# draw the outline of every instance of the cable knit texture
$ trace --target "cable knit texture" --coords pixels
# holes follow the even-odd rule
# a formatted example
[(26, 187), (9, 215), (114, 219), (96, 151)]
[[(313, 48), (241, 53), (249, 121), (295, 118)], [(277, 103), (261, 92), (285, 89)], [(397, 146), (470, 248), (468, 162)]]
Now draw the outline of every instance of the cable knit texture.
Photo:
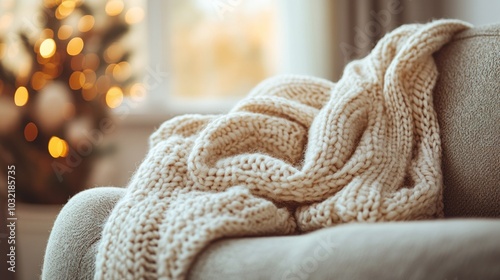
[(96, 261), (95, 279), (184, 279), (194, 258), (211, 241), (224, 237), (291, 234), (311, 231), (341, 223), (416, 220), (442, 216), (442, 177), (440, 167), (440, 137), (431, 95), (438, 74), (431, 55), (457, 32), (469, 27), (461, 21), (442, 20), (426, 24), (404, 25), (382, 38), (370, 55), (347, 66), (341, 79), (337, 84), (317, 78), (298, 76), (283, 76), (264, 81), (228, 113), (223, 115), (186, 115), (165, 122), (150, 138), (150, 149), (145, 159), (131, 179), (125, 196), (116, 205), (104, 227)]

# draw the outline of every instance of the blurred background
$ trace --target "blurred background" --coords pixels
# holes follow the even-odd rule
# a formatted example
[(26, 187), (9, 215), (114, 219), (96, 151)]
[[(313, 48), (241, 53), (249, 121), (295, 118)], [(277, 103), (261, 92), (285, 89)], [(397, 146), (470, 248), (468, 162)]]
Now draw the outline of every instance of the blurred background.
[[(0, 0), (0, 167), (0, 194), (6, 196), (7, 166), (16, 165), (16, 200), (33, 213), (24, 215), (26, 221), (23, 230), (34, 230), (38, 220), (40, 230), (24, 238), (39, 241), (42, 253), (47, 233), (56, 212), (42, 217), (39, 205), (56, 205), (56, 210), (73, 195), (84, 189), (99, 186), (125, 186), (147, 151), (149, 135), (163, 122), (177, 115), (192, 113), (224, 113), (262, 80), (275, 75), (288, 73), (314, 75), (335, 81), (341, 77), (344, 65), (350, 61), (365, 56), (385, 33), (405, 23), (424, 22), (439, 18), (458, 18), (476, 25), (499, 23), (500, 1), (493, 0), (236, 0), (106, 0)], [(26, 273), (18, 279), (32, 279)]]

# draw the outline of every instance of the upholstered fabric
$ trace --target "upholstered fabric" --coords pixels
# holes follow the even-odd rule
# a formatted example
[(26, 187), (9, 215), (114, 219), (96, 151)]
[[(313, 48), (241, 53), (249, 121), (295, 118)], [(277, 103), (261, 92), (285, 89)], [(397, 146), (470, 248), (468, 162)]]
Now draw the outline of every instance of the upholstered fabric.
[[(217, 241), (206, 248), (192, 265), (188, 279), (443, 279), (500, 279), (500, 243), (498, 238), (500, 220), (463, 220), (369, 224), (352, 224), (335, 227), (299, 236), (231, 239)], [(498, 136), (499, 57), (500, 24), (491, 27), (471, 29), (462, 33), (435, 55), (440, 76), (435, 89), (434, 99), (441, 131), (443, 152), (444, 208), (446, 216), (499, 216), (499, 177)], [(43, 269), (43, 279), (93, 279), (96, 245), (101, 237), (101, 227), (117, 201), (122, 197), (125, 191), (119, 188), (98, 188), (85, 191), (72, 198), (59, 214), (48, 242)]]
[(442, 168), (444, 179), (444, 212), (447, 217), (500, 217), (500, 24), (464, 31), (454, 38), (454, 42), (445, 46), (435, 55), (436, 63), (440, 73), (434, 96), (441, 132), (443, 156), (442, 161)]
[(84, 191), (72, 197), (59, 214), (55, 222), (49, 238), (45, 254), (42, 275), (42, 279), (52, 280), (65, 279), (92, 279), (94, 274), (95, 260), (95, 256), (97, 253), (97, 248), (101, 235), (102, 227), (110, 212), (118, 200), (123, 196), (124, 190), (121, 188), (101, 187)]
[[(350, 224), (325, 229), (304, 235), (273, 237), (243, 238), (220, 240), (207, 247), (198, 257), (190, 269), (188, 279), (196, 280), (269, 279), (354, 279), (468, 279), (497, 280), (500, 276), (500, 243), (497, 236), (500, 231), (500, 220), (464, 219), (462, 220), (441, 220), (422, 222), (407, 222), (364, 224)], [(99, 241), (101, 227), (117, 200), (124, 196), (125, 190), (121, 188), (96, 188), (82, 192), (73, 198), (59, 214), (49, 241), (45, 257), (42, 279), (53, 280), (88, 280), (93, 279), (96, 245)]]

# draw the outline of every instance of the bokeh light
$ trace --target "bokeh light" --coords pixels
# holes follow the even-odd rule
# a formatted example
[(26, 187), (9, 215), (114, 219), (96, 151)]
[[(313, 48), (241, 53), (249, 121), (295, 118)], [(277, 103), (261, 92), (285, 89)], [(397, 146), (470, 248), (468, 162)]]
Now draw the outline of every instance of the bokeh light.
[(74, 1), (63, 1), (58, 7), (55, 12), (55, 17), (60, 20), (65, 18), (71, 14), (74, 11), (76, 4)]
[(85, 81), (83, 85), (82, 84), (82, 88), (87, 89), (93, 87), (96, 80), (96, 76), (95, 72), (90, 69), (85, 69), (83, 72)]
[(69, 85), (71, 89), (76, 90), (81, 89), (85, 82), (85, 75), (80, 71), (76, 71), (72, 73), (69, 80)]
[(55, 41), (51, 38), (47, 38), (49, 39), (45, 39), (40, 45), (40, 54), (43, 58), (47, 58), (51, 57), (55, 54), (56, 50), (56, 45)]
[(95, 20), (93, 16), (91, 15), (84, 15), (79, 21), (78, 26), (78, 30), (81, 32), (87, 32), (92, 29), (95, 23)]
[(45, 74), (42, 72), (38, 71), (34, 73), (31, 78), (31, 84), (33, 89), (35, 90), (39, 90), (43, 88), (47, 82), (45, 78)]
[(59, 76), (61, 72), (62, 65), (61, 65), (57, 63), (53, 63), (49, 62), (50, 63), (45, 63), (43, 66), (43, 73), (50, 78), (55, 78)]
[(57, 35), (59, 39), (64, 40), (68, 39), (72, 34), (73, 32), (73, 27), (69, 25), (62, 25), (59, 29)]
[(132, 73), (132, 69), (129, 63), (123, 61), (123, 62), (118, 63), (113, 69), (113, 71), (112, 71), (114, 79), (119, 82), (123, 82), (127, 80), (131, 75)]
[(83, 40), (79, 37), (75, 37), (68, 42), (67, 49), (67, 53), (72, 56), (78, 55), (82, 50), (84, 46), (84, 44)]
[(141, 22), (144, 17), (145, 14), (143, 9), (139, 7), (133, 7), (129, 9), (125, 15), (125, 20), (127, 24), (133, 24)]
[(68, 153), (69, 149), (68, 145), (66, 141), (56, 136), (54, 136), (50, 138), (48, 145), (48, 150), (50, 155), (54, 158), (65, 157)]
[(118, 87), (114, 86), (109, 89), (106, 94), (106, 104), (111, 108), (115, 108), (122, 104), (123, 98), (123, 94), (122, 90)]
[(90, 101), (94, 99), (97, 95), (97, 93), (96, 86), (92, 86), (88, 88), (83, 88), (82, 91), (82, 96), (85, 101)]
[(122, 46), (118, 43), (113, 43), (108, 47), (104, 53), (104, 58), (107, 63), (114, 63), (120, 60), (122, 57), (124, 53), (124, 50)]
[(54, 31), (48, 28), (46, 28), (41, 32), (40, 37), (45, 38), (53, 38), (54, 36)]
[(116, 16), (120, 14), (123, 11), (124, 5), (123, 1), (119, 0), (110, 0), (106, 3), (105, 10), (106, 14), (110, 16)]
[(28, 91), (25, 86), (20, 86), (16, 91), (14, 95), (14, 101), (16, 106), (24, 106), (27, 102), (29, 98)]
[(38, 134), (38, 129), (36, 125), (32, 122), (30, 122), (25, 126), (24, 133), (25, 139), (29, 142), (31, 142), (35, 140), (37, 138)]

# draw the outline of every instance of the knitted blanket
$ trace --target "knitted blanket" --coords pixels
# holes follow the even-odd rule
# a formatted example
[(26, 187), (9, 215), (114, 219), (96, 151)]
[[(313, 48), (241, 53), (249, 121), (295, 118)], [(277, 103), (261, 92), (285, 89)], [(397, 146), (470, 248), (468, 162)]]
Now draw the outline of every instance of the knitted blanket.
[(440, 135), (432, 98), (437, 72), (432, 55), (457, 32), (467, 28), (468, 24), (458, 21), (442, 20), (426, 24), (405, 25), (386, 35), (366, 58), (351, 63), (346, 67), (342, 78), (336, 84), (319, 78), (296, 76), (283, 76), (264, 81), (228, 113), (223, 115), (186, 115), (167, 121), (150, 137), (150, 151), (129, 182), (125, 196), (117, 204), (104, 226), (96, 260), (95, 279), (184, 279), (192, 262), (200, 251), (212, 241), (223, 237), (296, 234), (348, 222), (396, 221), (433, 218), (442, 216), (442, 177), (440, 169)]

